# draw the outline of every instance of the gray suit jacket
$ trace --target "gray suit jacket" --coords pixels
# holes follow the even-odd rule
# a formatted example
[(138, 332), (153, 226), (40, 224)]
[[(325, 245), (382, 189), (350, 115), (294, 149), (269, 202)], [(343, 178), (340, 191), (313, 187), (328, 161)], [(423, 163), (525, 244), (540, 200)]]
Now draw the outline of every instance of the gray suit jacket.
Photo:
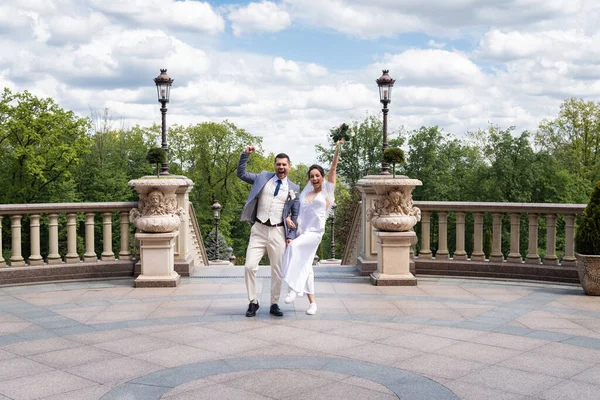
[[(251, 191), (245, 204), (240, 219), (242, 221), (248, 221), (254, 224), (256, 217), (259, 193), (265, 185), (275, 174), (274, 172), (263, 171), (258, 174), (246, 172), (249, 155), (242, 152), (238, 165), (237, 172), (237, 177), (252, 185)], [(284, 206), (283, 219), (285, 230), (286, 238), (295, 239), (296, 235), (297, 229), (288, 228), (286, 221), (286, 217), (290, 214), (293, 221), (297, 224), (297, 218), (299, 210), (299, 199), (291, 200), (288, 194), (288, 198)], [(294, 190), (299, 196), (299, 186), (288, 179), (288, 186), (289, 190)]]

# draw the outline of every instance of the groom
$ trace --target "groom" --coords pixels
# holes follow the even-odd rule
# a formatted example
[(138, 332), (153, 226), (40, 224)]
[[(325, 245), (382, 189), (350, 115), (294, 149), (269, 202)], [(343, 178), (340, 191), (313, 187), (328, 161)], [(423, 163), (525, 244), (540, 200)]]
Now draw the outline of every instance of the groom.
[(299, 192), (299, 187), (286, 178), (291, 166), (288, 154), (280, 153), (275, 157), (274, 172), (263, 171), (257, 174), (247, 172), (246, 168), (249, 157), (255, 150), (255, 146), (247, 146), (241, 155), (237, 170), (237, 177), (252, 185), (251, 190), (239, 220), (253, 223), (245, 260), (245, 281), (250, 302), (245, 317), (254, 317), (259, 307), (256, 292), (256, 274), (259, 269), (258, 265), (266, 250), (271, 264), (271, 302), (270, 313), (275, 316), (284, 316), (277, 303), (280, 295), (282, 276), (282, 263), (287, 239), (294, 239), (297, 231), (288, 229), (285, 218), (291, 211), (293, 220), (297, 217), (298, 210), (297, 206), (290, 210), (292, 204), (296, 205), (299, 203), (290, 201), (291, 191), (295, 193)]

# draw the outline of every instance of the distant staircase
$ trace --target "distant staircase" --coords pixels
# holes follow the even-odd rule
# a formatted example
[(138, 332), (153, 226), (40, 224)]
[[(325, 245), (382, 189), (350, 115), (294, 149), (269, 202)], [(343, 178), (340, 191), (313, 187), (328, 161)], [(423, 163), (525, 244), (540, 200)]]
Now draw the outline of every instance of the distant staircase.
[(190, 241), (189, 246), (194, 258), (194, 267), (205, 267), (209, 265), (208, 258), (204, 245), (201, 232), (198, 223), (194, 208), (191, 202), (189, 204), (189, 228), (190, 236), (189, 234)]

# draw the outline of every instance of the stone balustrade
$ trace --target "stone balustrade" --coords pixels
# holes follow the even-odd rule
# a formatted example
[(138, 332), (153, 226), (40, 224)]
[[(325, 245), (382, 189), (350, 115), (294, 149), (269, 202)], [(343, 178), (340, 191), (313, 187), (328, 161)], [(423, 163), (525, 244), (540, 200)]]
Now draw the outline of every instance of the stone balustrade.
[[(65, 203), (0, 205), (0, 223), (6, 215), (11, 219), (11, 255), (8, 263), (13, 267), (29, 265), (57, 264), (62, 263), (94, 262), (98, 260), (95, 247), (95, 217), (99, 212), (102, 216), (102, 236), (103, 250), (100, 256), (100, 261), (125, 260), (131, 260), (129, 211), (137, 206), (137, 202), (114, 202), (110, 203)], [(77, 251), (77, 215), (83, 214), (85, 218), (85, 252), (81, 258)], [(27, 260), (22, 256), (22, 220), (25, 215), (29, 218), (29, 234), (30, 254)], [(112, 245), (113, 225), (113, 213), (120, 213), (120, 247), (117, 258), (114, 253)], [(62, 214), (66, 215), (66, 228), (67, 250), (63, 257), (59, 252), (59, 217)], [(45, 260), (42, 256), (42, 250), (40, 246), (40, 220), (47, 217), (48, 233), (48, 249)], [(6, 266), (7, 262), (0, 253), (0, 266)], [(0, 231), (0, 249), (2, 244), (2, 237)]]
[[(422, 212), (420, 246), (418, 257), (423, 270), (436, 271), (433, 262), (451, 261), (456, 265), (480, 264), (476, 268), (466, 268), (464, 276), (477, 269), (489, 271), (489, 276), (497, 276), (504, 272), (508, 278), (512, 271), (526, 271), (522, 268), (516, 269), (519, 264), (526, 264), (532, 267), (541, 265), (570, 267), (569, 277), (575, 274), (574, 233), (576, 216), (582, 213), (586, 205), (582, 204), (510, 203), (452, 202), (415, 201), (415, 206), (419, 207)], [(491, 252), (487, 260), (484, 251), (484, 217), (486, 213), (491, 215), (492, 235)], [(448, 248), (448, 213), (453, 213), (455, 217), (455, 249), (452, 258)], [(527, 215), (528, 228), (527, 252), (523, 258), (520, 246), (521, 215)], [(562, 254), (560, 260), (557, 254), (557, 219), (561, 214), (564, 219), (564, 247), (559, 249)], [(466, 216), (472, 213), (472, 251), (469, 258), (465, 246)], [(538, 233), (540, 217), (545, 220), (545, 253), (542, 260), (539, 253)], [(502, 249), (503, 220), (510, 219), (510, 248)], [(437, 214), (437, 250), (434, 258), (431, 248), (432, 238), (432, 217), (433, 212)], [(551, 268), (539, 269), (541, 274), (551, 273)], [(447, 266), (446, 270), (460, 270), (460, 268)], [(513, 269), (506, 268), (507, 263), (515, 265)], [(554, 269), (559, 276), (565, 270)], [(481, 263), (489, 264), (484, 269)]]

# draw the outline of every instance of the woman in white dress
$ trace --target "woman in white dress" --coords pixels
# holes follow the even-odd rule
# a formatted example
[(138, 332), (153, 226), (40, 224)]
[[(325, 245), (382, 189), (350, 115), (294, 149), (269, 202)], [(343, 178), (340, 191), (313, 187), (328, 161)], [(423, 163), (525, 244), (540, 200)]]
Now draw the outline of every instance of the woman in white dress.
[[(325, 173), (322, 167), (318, 165), (313, 165), (309, 168), (308, 175), (309, 181), (299, 197), (300, 204), (298, 218), (297, 236), (295, 240), (288, 239), (283, 262), (283, 278), (291, 289), (285, 299), (286, 304), (292, 303), (297, 295), (302, 296), (306, 293), (310, 304), (306, 312), (309, 315), (314, 315), (317, 311), (314, 292), (314, 274), (312, 266), (315, 254), (322, 239), (328, 215), (334, 202), (334, 193), (336, 178), (336, 169), (339, 157), (340, 148), (344, 141), (340, 140), (337, 145), (330, 170), (325, 181)], [(289, 227), (296, 228), (294, 223), (289, 216), (286, 221)]]

